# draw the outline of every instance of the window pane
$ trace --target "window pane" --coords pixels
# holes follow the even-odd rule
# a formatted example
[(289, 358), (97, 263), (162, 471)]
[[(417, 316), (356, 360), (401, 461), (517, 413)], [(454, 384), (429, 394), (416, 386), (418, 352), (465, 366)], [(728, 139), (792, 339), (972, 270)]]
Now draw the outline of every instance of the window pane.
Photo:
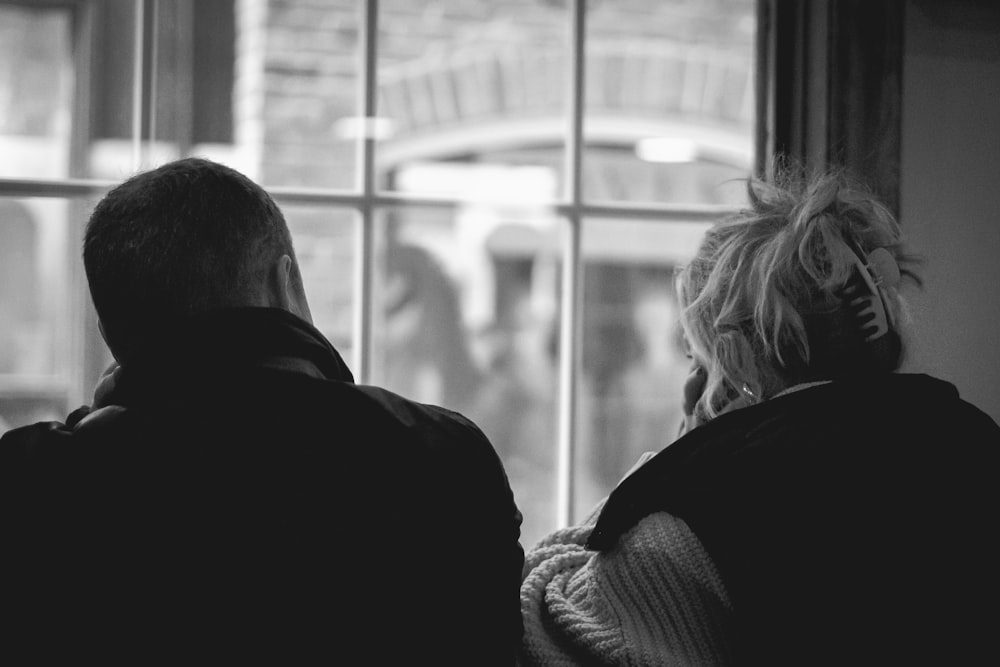
[(503, 459), (518, 503), (525, 517), (521, 535), (530, 544), (555, 527), (555, 443), (557, 386), (558, 286), (558, 220), (546, 209), (516, 211), (488, 204), (467, 204), (453, 210), (401, 208), (387, 212), (380, 225), (378, 278), (376, 284), (374, 381), (420, 401), (443, 405), (467, 415), (483, 429)]
[(753, 133), (755, 1), (751, 0), (723, 0), (719, 2), (618, 2), (589, 3), (586, 28), (585, 142), (582, 196), (588, 200), (689, 203), (730, 203), (742, 201), (742, 191), (730, 180), (747, 176), (751, 170)]
[(147, 3), (146, 28), (149, 41), (144, 52), (146, 75), (142, 137), (150, 143), (144, 145), (143, 164), (149, 166), (192, 155), (211, 158), (255, 175), (259, 174), (259, 165), (253, 161), (254, 154), (242, 152), (236, 142), (234, 106), (237, 99), (236, 78), (236, 16), (234, 0), (216, 0), (198, 3), (191, 0)]
[[(146, 39), (141, 57), (143, 108), (138, 158), (144, 169), (183, 156), (203, 156), (231, 165), (264, 185), (324, 188), (352, 188), (355, 178), (356, 142), (337, 129), (339, 120), (356, 116), (358, 60), (358, 1), (320, 7), (304, 3), (239, 3), (234, 0), (146, 2), (144, 20)], [(133, 172), (136, 158), (133, 113), (134, 68), (138, 65), (135, 48), (136, 2), (130, 0), (94, 3), (94, 70), (91, 77), (92, 122), (88, 162), (90, 175), (116, 180)]]
[(291, 231), (293, 242), (314, 324), (335, 346), (348, 364), (352, 367), (353, 341), (354, 274), (356, 261), (355, 252), (357, 217), (355, 211), (316, 206), (279, 204)]
[(64, 418), (70, 400), (79, 397), (73, 390), (81, 360), (74, 351), (83, 334), (73, 317), (87, 297), (83, 287), (82, 270), (76, 233), (69, 223), (83, 213), (82, 203), (71, 200), (26, 198), (0, 198), (0, 430), (44, 419)]
[(266, 185), (298, 186), (353, 189), (356, 178), (356, 144), (353, 119), (358, 115), (357, 85), (360, 68), (359, 60), (361, 0), (348, 0), (333, 3), (282, 2), (278, 3), (240, 3), (238, 17), (235, 132), (240, 150), (256, 152), (260, 179)]
[(69, 169), (73, 79), (70, 12), (64, 9), (0, 4), (0, 178), (52, 178), (65, 177)]
[(577, 459), (576, 515), (580, 517), (613, 488), (644, 451), (658, 451), (675, 439), (680, 424), (682, 387), (689, 368), (681, 346), (677, 303), (673, 286), (673, 268), (686, 263), (695, 252), (706, 227), (704, 223), (658, 223), (631, 220), (591, 219), (585, 221), (582, 242), (584, 267), (583, 320), (583, 367), (581, 375), (580, 443)]
[(381, 121), (376, 163), (381, 187), (431, 194), (453, 194), (452, 184), (428, 178), (403, 184), (399, 179), (405, 166), (445, 162), (454, 167), (484, 164), (542, 169), (552, 173), (552, 197), (559, 193), (567, 120), (566, 98), (569, 54), (567, 21), (569, 17), (565, 4), (533, 0), (514, 2), (492, 2), (384, 0), (380, 3), (381, 23), (378, 80), (378, 115)]

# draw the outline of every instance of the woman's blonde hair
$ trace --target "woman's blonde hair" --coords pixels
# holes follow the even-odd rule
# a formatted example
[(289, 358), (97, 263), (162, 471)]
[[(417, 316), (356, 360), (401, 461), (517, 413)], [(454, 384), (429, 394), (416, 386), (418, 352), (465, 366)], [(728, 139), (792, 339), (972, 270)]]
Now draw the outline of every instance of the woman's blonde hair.
[[(703, 366), (707, 376), (705, 388), (695, 410), (702, 419), (711, 419), (737, 399), (752, 403), (769, 398), (793, 384), (840, 375), (899, 369), (902, 347), (898, 331), (890, 331), (893, 345), (877, 347), (872, 355), (841, 292), (858, 269), (858, 261), (877, 248), (885, 248), (897, 262), (901, 274), (920, 284), (912, 268), (917, 259), (903, 251), (899, 225), (890, 211), (870, 191), (850, 181), (842, 172), (830, 172), (808, 179), (784, 167), (767, 180), (748, 180), (749, 206), (709, 229), (694, 259), (679, 272), (677, 285), (684, 336), (695, 360)], [(896, 287), (881, 289), (890, 318), (900, 321), (902, 305)]]

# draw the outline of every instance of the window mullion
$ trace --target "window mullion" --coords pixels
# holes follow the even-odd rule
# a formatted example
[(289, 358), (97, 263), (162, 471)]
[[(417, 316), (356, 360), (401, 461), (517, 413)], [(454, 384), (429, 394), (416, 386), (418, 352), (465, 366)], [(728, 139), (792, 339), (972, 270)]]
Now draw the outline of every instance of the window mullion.
[(361, 193), (360, 214), (360, 228), (357, 240), (354, 305), (354, 354), (353, 365), (359, 382), (370, 383), (372, 371), (373, 309), (372, 305), (375, 261), (374, 207), (375, 189), (375, 173), (374, 156), (375, 144), (374, 121), (376, 114), (377, 90), (376, 86), (377, 56), (378, 0), (366, 0), (360, 17), (362, 41), (361, 48), (362, 65), (361, 90), (363, 129), (359, 134), (360, 184)]
[(146, 0), (135, 0), (135, 16), (133, 38), (133, 47), (132, 114), (132, 167), (134, 172), (140, 171), (143, 163), (142, 130), (144, 111), (146, 76), (145, 47), (147, 39), (145, 13)]
[(581, 348), (582, 331), (581, 318), (582, 290), (581, 267), (582, 209), (581, 193), (584, 108), (585, 52), (584, 48), (586, 3), (582, 0), (574, 0), (571, 6), (571, 37), (569, 90), (570, 118), (567, 140), (566, 167), (569, 206), (567, 211), (568, 239), (564, 248), (560, 323), (559, 396), (557, 462), (557, 496), (556, 517), (558, 525), (565, 526), (573, 521), (574, 475), (576, 449), (578, 380), (582, 361)]
[(157, 116), (159, 104), (158, 95), (158, 81), (159, 65), (158, 61), (160, 49), (159, 42), (159, 28), (158, 24), (160, 11), (159, 0), (149, 0), (149, 19), (146, 23), (147, 29), (144, 42), (149, 44), (148, 74), (145, 79), (148, 98), (148, 103), (146, 111), (148, 120), (147, 134), (146, 138), (147, 160), (153, 158), (149, 153), (155, 150), (155, 142), (157, 135)]

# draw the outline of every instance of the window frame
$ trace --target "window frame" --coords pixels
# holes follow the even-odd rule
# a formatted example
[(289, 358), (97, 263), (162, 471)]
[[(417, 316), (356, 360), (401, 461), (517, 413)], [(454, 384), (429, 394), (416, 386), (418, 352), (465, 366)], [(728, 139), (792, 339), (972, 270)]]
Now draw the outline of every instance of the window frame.
[[(568, 9), (569, 77), (564, 137), (566, 177), (561, 197), (545, 204), (566, 224), (565, 244), (562, 249), (561, 300), (559, 318), (559, 336), (556, 489), (556, 515), (558, 526), (568, 525), (576, 518), (573, 505), (577, 444), (577, 419), (582, 359), (583, 258), (580, 244), (587, 218), (624, 218), (660, 224), (675, 222), (712, 222), (733, 209), (729, 206), (649, 204), (587, 200), (581, 188), (585, 144), (586, 0), (569, 0)], [(265, 186), (279, 204), (311, 204), (353, 210), (358, 221), (354, 291), (354, 371), (360, 383), (370, 382), (373, 356), (373, 322), (372, 295), (375, 268), (376, 222), (380, 211), (399, 206), (453, 209), (463, 202), (445, 197), (432, 197), (380, 190), (376, 173), (376, 138), (373, 133), (361, 133), (356, 142), (357, 159), (356, 182), (353, 190)], [(156, 63), (144, 62), (155, 25), (146, 17), (155, 10), (157, 0), (134, 0), (136, 8), (132, 91), (132, 167), (137, 172), (145, 164), (152, 140), (141, 132), (156, 111), (147, 107)], [(72, 305), (73, 339), (79, 347), (71, 354), (71, 389), (68, 394), (70, 406), (85, 402), (101, 369), (91, 350), (100, 348), (94, 312), (81, 270), (74, 296), (84, 303)], [(73, 139), (75, 160), (84, 154), (89, 107), (88, 95), (90, 40), (93, 30), (93, 0), (54, 0), (45, 4), (73, 10), (78, 68)], [(376, 119), (379, 0), (359, 2), (360, 48), (359, 104), (358, 117)], [(0, 197), (97, 198), (118, 183), (86, 178), (56, 179), (0, 179)], [(755, 119), (758, 172), (774, 136), (765, 136), (764, 114)], [(760, 62), (757, 71), (758, 114), (771, 112), (762, 103), (763, 72), (769, 71), (769, 63)], [(761, 48), (767, 43), (758, 36), (758, 59), (769, 53)]]

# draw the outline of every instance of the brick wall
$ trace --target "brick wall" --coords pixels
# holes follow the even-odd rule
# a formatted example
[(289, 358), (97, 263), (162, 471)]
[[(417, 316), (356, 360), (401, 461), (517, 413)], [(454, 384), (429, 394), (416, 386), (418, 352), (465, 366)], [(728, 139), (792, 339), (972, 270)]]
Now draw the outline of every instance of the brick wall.
[[(568, 12), (565, 2), (530, 0), (384, 0), (380, 4), (379, 54), (380, 114), (394, 119), (397, 141), (410, 133), (451, 127), (485, 118), (522, 118), (563, 112), (568, 68)], [(238, 112), (245, 132), (254, 132), (262, 150), (261, 177), (265, 183), (317, 187), (351, 187), (355, 181), (353, 140), (337, 135), (337, 121), (358, 113), (359, 2), (348, 0), (244, 0), (241, 29), (242, 57), (253, 59), (260, 72), (253, 104)], [(752, 46), (752, 0), (622, 0), (591, 2), (587, 35), (588, 60), (587, 103), (589, 111), (657, 116), (662, 114), (715, 115), (723, 122), (749, 125), (750, 53)], [(710, 50), (699, 46), (709, 38), (723, 46)]]

